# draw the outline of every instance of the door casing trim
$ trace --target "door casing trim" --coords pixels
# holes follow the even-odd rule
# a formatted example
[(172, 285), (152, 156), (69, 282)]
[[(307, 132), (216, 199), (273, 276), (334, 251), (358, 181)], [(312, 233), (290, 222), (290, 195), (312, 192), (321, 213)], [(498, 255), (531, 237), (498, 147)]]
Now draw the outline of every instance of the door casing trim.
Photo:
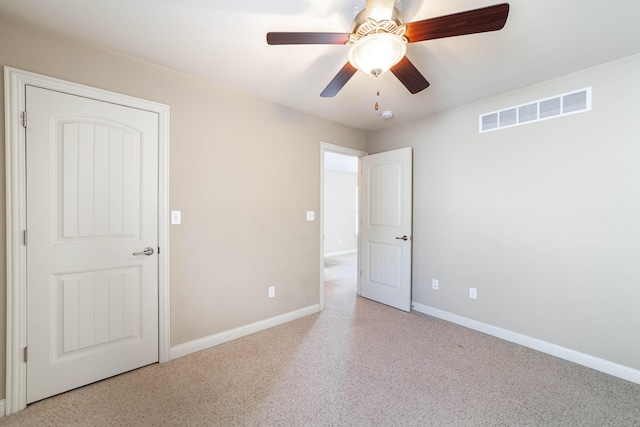
[(170, 109), (168, 105), (103, 90), (5, 66), (4, 71), (5, 107), (6, 224), (6, 383), (5, 406), (7, 415), (26, 408), (26, 364), (23, 359), (23, 350), (26, 345), (26, 316), (27, 312), (26, 289), (26, 249), (22, 240), (22, 231), (26, 229), (26, 161), (25, 144), (26, 130), (22, 124), (22, 113), (25, 109), (26, 86), (30, 85), (157, 113), (159, 120), (158, 244), (162, 251), (158, 254), (159, 340), (159, 362), (163, 363), (170, 360), (170, 271), (169, 220), (169, 175)]

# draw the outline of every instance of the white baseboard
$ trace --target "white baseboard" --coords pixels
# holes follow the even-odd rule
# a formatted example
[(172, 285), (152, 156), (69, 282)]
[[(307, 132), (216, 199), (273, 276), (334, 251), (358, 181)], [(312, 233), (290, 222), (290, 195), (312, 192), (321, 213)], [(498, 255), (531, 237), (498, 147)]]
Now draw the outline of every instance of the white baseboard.
[(233, 340), (280, 325), (287, 322), (316, 313), (320, 311), (320, 304), (311, 306), (264, 320), (209, 336), (196, 340), (175, 346), (170, 348), (170, 359), (175, 359), (181, 357)]
[(481, 332), (566, 360), (588, 367), (640, 385), (640, 370), (632, 368), (557, 345), (524, 335), (467, 318), (428, 306), (413, 302), (413, 310)]
[(357, 249), (354, 249), (350, 250), (340, 251), (334, 252), (324, 253), (324, 257), (336, 256), (349, 254), (358, 252), (357, 251)]

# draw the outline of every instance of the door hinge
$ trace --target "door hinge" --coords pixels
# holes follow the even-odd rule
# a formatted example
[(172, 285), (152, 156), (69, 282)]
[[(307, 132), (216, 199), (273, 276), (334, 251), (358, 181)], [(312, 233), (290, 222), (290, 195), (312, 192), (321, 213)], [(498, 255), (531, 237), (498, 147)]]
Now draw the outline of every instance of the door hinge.
[(28, 347), (24, 347), (23, 351), (23, 355), (24, 361), (26, 364), (28, 361)]
[(157, 250), (157, 254), (160, 254), (160, 247), (158, 247)]
[(25, 111), (23, 111), (22, 116), (22, 124), (24, 128), (27, 128), (27, 112)]
[(23, 243), (25, 246), (28, 245), (28, 230), (25, 229), (23, 232)]

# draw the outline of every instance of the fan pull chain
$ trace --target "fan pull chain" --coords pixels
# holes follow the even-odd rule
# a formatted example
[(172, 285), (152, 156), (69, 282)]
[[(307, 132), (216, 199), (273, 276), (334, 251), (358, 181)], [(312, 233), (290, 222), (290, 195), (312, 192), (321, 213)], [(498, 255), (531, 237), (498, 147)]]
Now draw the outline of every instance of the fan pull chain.
[(374, 107), (375, 111), (378, 111), (379, 107), (378, 99), (379, 99), (380, 92), (378, 91), (377, 92), (377, 93), (376, 97), (377, 95), (376, 101)]

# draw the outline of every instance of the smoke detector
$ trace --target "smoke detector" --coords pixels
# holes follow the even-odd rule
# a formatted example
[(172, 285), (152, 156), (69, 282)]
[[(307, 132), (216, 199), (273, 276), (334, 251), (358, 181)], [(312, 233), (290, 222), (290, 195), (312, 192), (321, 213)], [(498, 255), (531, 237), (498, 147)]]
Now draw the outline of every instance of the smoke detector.
[(393, 116), (393, 112), (389, 110), (388, 110), (381, 112), (381, 117), (385, 119), (391, 119)]

